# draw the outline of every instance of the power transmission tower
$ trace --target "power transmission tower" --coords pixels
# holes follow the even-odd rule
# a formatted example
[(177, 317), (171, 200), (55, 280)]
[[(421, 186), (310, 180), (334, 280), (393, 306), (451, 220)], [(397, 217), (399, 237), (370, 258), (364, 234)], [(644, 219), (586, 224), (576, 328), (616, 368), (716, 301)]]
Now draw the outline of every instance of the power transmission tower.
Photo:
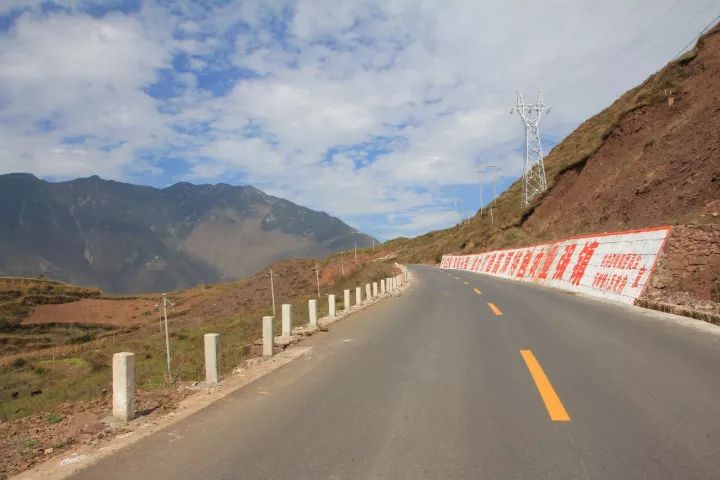
[(542, 89), (538, 94), (538, 103), (530, 104), (524, 103), (520, 92), (516, 90), (516, 105), (509, 113), (517, 112), (525, 126), (526, 138), (525, 155), (523, 167), (523, 180), (522, 205), (526, 206), (538, 195), (545, 191), (547, 187), (538, 122), (543, 113), (549, 112), (549, 108), (544, 104)]

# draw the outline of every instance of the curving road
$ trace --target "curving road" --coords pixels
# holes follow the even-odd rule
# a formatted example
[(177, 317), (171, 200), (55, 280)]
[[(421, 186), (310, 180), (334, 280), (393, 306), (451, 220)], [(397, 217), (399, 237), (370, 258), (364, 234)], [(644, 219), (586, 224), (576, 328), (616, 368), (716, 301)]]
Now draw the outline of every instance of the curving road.
[(447, 272), (431, 267), (410, 267), (416, 279), (407, 292), (353, 315), (301, 345), (314, 347), (312, 356), (301, 358), (191, 417), (142, 440), (76, 475), (75, 479), (389, 479), (556, 479), (667, 479), (720, 479), (720, 328), (640, 310), (537, 287), (464, 272)]

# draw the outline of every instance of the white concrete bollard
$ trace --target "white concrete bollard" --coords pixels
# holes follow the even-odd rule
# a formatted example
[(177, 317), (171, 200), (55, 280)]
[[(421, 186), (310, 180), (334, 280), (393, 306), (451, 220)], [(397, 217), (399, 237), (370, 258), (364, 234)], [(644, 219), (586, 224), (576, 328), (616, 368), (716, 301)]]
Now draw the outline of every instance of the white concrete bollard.
[(355, 292), (355, 305), (358, 306), (360, 305), (362, 301), (361, 292), (361, 287), (356, 287)]
[(392, 292), (393, 288), (392, 282), (392, 278), (390, 277), (388, 277), (386, 281), (387, 283), (387, 289), (388, 293)]
[(310, 299), (308, 302), (309, 319), (309, 323), (311, 327), (317, 327), (317, 299)]
[(380, 283), (380, 294), (383, 295), (385, 294), (386, 290), (385, 280), (383, 279), (381, 279), (379, 283)]
[(293, 315), (292, 304), (282, 304), (282, 315), (281, 320), (282, 324), (281, 333), (282, 336), (291, 336), (292, 334)]
[(274, 316), (263, 316), (263, 356), (273, 356), (273, 346), (274, 342), (273, 335), (273, 324)]
[(329, 316), (334, 317), (336, 316), (336, 305), (335, 296), (334, 294), (330, 294), (329, 296), (328, 294), (328, 304)]
[(373, 282), (372, 285), (372, 295), (373, 297), (377, 297), (378, 295), (378, 282)]
[(125, 422), (132, 420), (135, 416), (135, 390), (134, 353), (126, 352), (121, 352), (113, 355), (112, 367), (113, 365), (113, 417), (118, 420)]
[(365, 295), (366, 301), (371, 299), (372, 295), (371, 292), (371, 286), (369, 283), (365, 285)]
[(215, 333), (204, 334), (205, 371), (206, 378), (205, 383), (212, 384), (218, 383), (220, 375), (219, 376), (220, 354), (220, 334)]
[(349, 313), (350, 309), (350, 290), (345, 288), (344, 293), (344, 311)]

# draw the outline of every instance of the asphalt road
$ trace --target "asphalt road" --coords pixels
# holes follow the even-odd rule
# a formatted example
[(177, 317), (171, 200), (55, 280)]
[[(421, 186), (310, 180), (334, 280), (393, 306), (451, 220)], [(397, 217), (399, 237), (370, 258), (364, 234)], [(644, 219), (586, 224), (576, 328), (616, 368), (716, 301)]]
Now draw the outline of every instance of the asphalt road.
[(182, 422), (146, 438), (80, 473), (75, 479), (315, 479), (573, 479), (720, 479), (720, 335), (668, 320), (666, 316), (532, 286), (461, 272), (445, 272), (431, 267), (411, 267), (418, 278), (407, 292), (348, 318), (302, 344), (315, 347), (311, 356), (291, 363)]

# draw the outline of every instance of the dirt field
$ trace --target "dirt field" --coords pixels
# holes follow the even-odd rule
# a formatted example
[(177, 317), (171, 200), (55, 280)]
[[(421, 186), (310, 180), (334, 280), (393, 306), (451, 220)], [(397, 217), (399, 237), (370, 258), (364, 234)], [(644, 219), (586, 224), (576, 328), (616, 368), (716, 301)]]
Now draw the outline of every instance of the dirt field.
[(115, 300), (101, 299), (82, 299), (75, 302), (53, 305), (40, 305), (33, 308), (30, 315), (22, 321), (22, 325), (27, 325), (51, 323), (72, 323), (103, 324), (121, 326), (138, 325), (148, 323), (159, 318), (159, 313), (155, 306), (156, 302), (142, 299)]

